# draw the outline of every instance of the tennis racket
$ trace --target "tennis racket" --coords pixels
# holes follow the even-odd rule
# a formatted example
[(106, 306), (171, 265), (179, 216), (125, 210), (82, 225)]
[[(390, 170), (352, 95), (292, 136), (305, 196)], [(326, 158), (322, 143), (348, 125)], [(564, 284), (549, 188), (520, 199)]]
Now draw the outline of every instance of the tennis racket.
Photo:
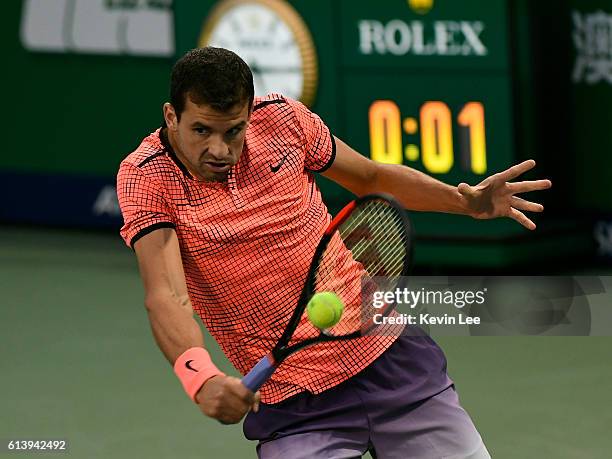
[[(304, 286), (295, 309), (281, 337), (270, 353), (262, 358), (242, 380), (243, 384), (253, 392), (257, 391), (270, 377), (278, 367), (287, 357), (300, 350), (317, 343), (346, 340), (368, 335), (375, 331), (381, 318), (390, 314), (396, 306), (395, 301), (387, 302), (373, 301), (376, 291), (393, 291), (404, 286), (411, 261), (412, 247), (412, 231), (409, 219), (400, 205), (388, 195), (372, 194), (356, 199), (343, 208), (331, 222), (322, 237), (315, 251)], [(345, 309), (340, 321), (331, 328), (322, 330), (318, 334), (290, 344), (303, 317), (309, 300), (319, 291), (336, 293), (343, 301)]]

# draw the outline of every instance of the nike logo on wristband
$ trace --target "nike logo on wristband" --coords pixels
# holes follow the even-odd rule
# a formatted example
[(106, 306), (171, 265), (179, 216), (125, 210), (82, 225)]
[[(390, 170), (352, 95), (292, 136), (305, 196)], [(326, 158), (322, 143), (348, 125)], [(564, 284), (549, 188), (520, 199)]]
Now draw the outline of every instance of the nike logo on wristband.
[(185, 362), (185, 364), (186, 368), (192, 371), (197, 372), (199, 371), (193, 367), (189, 364), (194, 361), (193, 360), (189, 360)]

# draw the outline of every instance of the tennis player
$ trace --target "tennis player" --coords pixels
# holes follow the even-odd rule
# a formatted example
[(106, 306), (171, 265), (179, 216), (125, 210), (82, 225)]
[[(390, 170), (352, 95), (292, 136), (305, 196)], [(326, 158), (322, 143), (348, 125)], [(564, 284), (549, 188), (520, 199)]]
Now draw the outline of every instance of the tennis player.
[(145, 290), (145, 303), (154, 337), (190, 397), (206, 415), (225, 423), (237, 423), (248, 413), (243, 425), (246, 438), (258, 440), (257, 452), (261, 458), (358, 458), (368, 450), (377, 458), (489, 458), (489, 454), (469, 415), (460, 405), (454, 386), (446, 371), (446, 360), (440, 348), (428, 336), (380, 336), (363, 347), (359, 339), (318, 345), (289, 357), (256, 395), (245, 388), (237, 378), (226, 376), (216, 368), (204, 346), (202, 333), (192, 314), (196, 312), (234, 366), (244, 375), (274, 346), (294, 309), (316, 245), (331, 218), (314, 181), (314, 173), (323, 174), (357, 195), (378, 192), (393, 194), (407, 209), (462, 214), (480, 219), (510, 217), (532, 231), (536, 226), (522, 211), (542, 212), (543, 207), (514, 195), (551, 187), (549, 180), (509, 182), (536, 165), (528, 160), (475, 185), (449, 186), (407, 166), (375, 164), (332, 135), (321, 119), (300, 103), (278, 94), (254, 98), (252, 73), (244, 61), (228, 50), (209, 47), (190, 51), (176, 63), (171, 74), (170, 102), (163, 105), (164, 125), (148, 136), (121, 164), (118, 176), (118, 195), (124, 219), (121, 235), (136, 253)]

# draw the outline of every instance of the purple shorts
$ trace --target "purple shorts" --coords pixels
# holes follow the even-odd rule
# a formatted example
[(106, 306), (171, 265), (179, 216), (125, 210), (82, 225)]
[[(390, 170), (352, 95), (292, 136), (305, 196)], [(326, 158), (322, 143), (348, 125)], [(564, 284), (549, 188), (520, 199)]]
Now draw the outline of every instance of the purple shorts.
[(384, 353), (363, 371), (341, 384), (318, 395), (304, 392), (276, 404), (262, 404), (258, 413), (249, 413), (243, 424), (245, 436), (251, 440), (258, 440), (257, 451), (260, 458), (268, 459), (275, 458), (291, 459), (306, 458), (360, 458), (367, 450), (376, 458), (489, 458), (488, 454), (477, 431), (468, 414), (461, 407), (452, 382), (446, 373), (446, 360), (440, 349), (429, 336), (411, 336), (403, 335)]

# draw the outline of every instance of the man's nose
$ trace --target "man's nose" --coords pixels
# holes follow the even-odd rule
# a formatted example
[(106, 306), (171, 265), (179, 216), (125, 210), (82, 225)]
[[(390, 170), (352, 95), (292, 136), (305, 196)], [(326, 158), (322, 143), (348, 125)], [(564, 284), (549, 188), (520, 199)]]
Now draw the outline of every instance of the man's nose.
[(229, 154), (229, 150), (228, 146), (224, 141), (222, 135), (214, 135), (209, 138), (208, 150), (209, 154), (217, 160), (221, 161), (226, 160)]

